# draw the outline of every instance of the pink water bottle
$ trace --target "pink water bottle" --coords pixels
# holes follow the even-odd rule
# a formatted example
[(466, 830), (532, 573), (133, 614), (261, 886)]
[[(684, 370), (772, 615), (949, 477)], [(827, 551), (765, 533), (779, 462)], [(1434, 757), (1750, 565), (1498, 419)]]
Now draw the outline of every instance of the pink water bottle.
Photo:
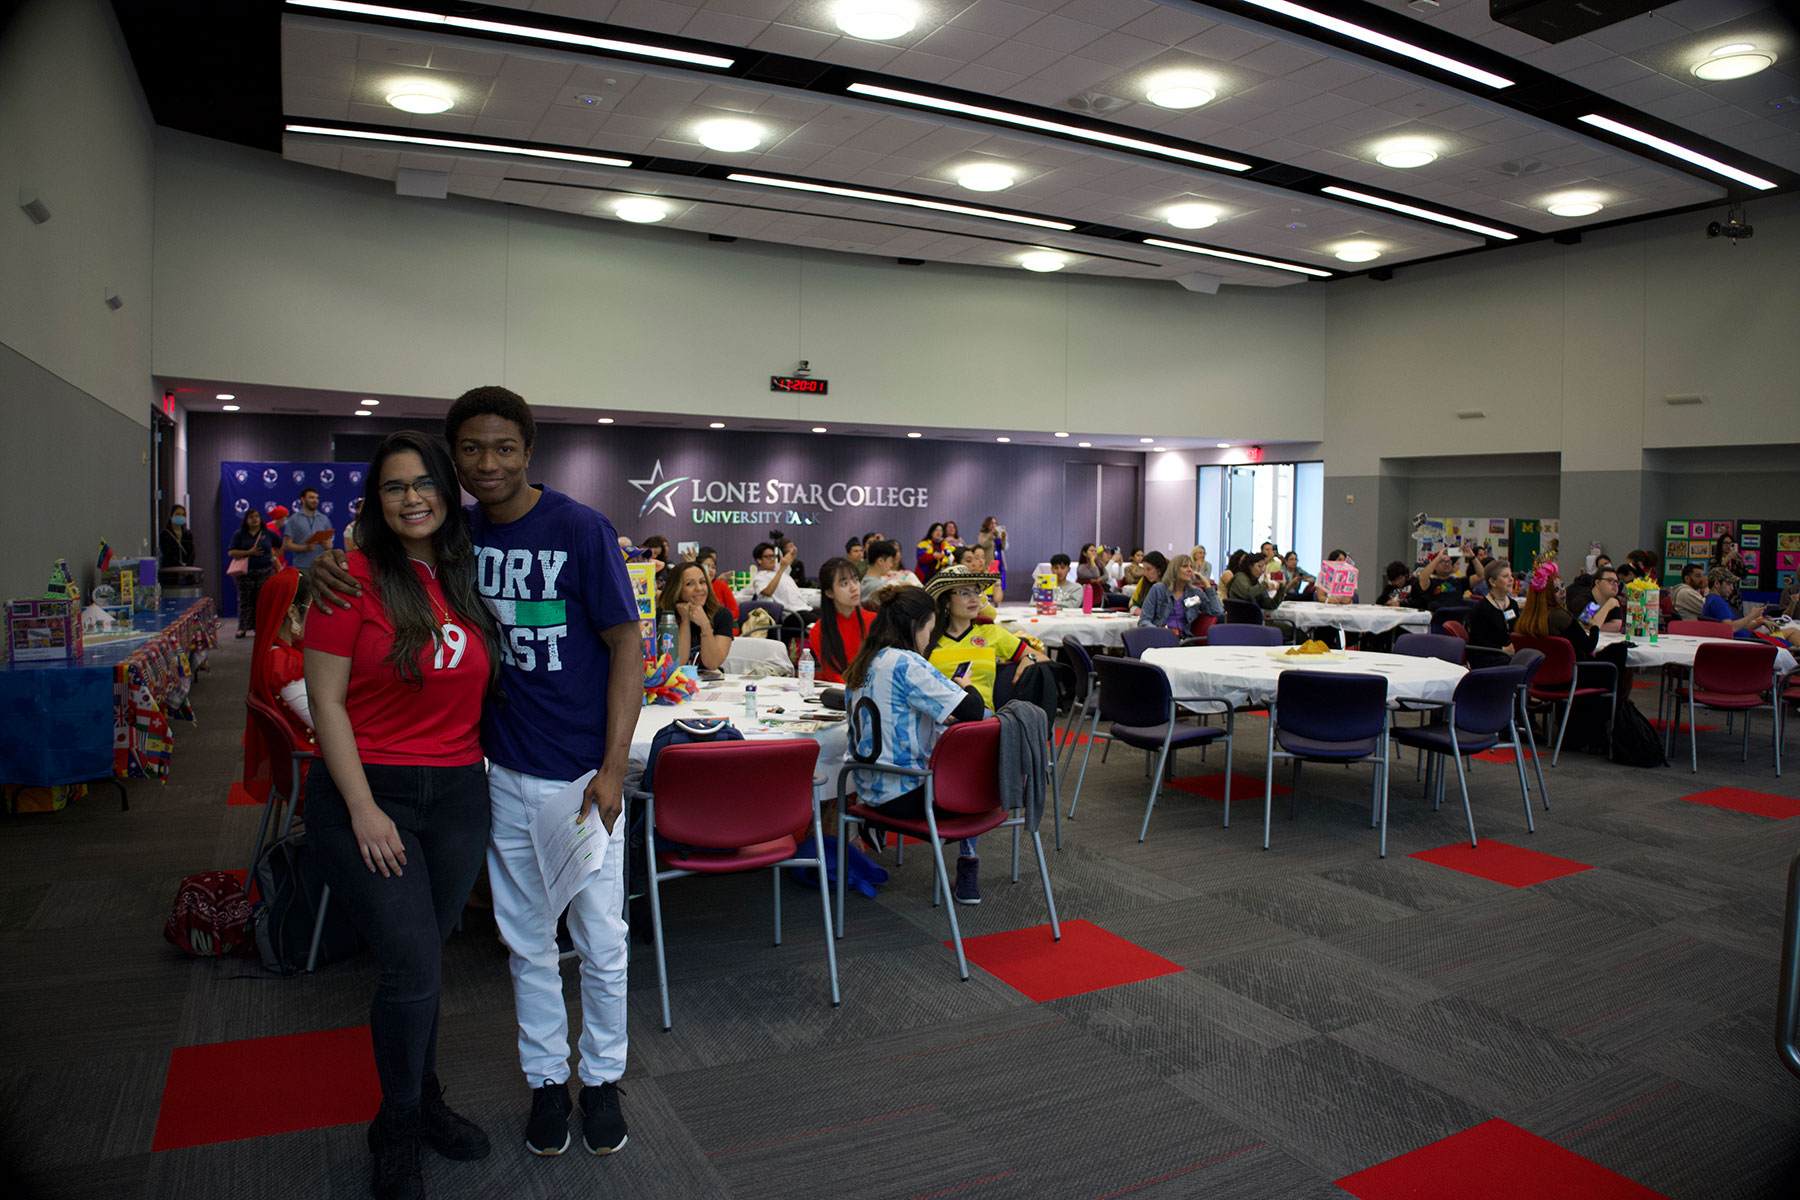
[(1091, 615), (1093, 611), (1093, 591), (1091, 587), (1084, 585), (1082, 591), (1083, 595), (1082, 610), (1085, 615)]

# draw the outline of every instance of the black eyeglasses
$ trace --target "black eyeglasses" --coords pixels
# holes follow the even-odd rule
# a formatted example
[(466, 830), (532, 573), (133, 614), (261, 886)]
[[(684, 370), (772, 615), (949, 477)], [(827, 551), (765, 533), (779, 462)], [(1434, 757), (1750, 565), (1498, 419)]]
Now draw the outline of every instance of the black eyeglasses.
[(394, 481), (381, 485), (378, 491), (383, 499), (389, 501), (403, 500), (409, 490), (414, 491), (422, 499), (430, 499), (436, 496), (439, 490), (436, 481), (427, 476), (422, 476), (409, 483)]

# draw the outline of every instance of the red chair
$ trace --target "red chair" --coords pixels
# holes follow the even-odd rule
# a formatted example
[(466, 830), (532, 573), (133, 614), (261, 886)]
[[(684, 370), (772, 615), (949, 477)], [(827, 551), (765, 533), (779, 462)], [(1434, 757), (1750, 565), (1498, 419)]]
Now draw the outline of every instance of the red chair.
[[(997, 718), (949, 725), (935, 744), (928, 769), (916, 770), (877, 763), (845, 763), (838, 776), (837, 937), (844, 936), (846, 860), (851, 825), (860, 824), (898, 834), (928, 840), (932, 847), (936, 890), (947, 914), (961, 979), (969, 977), (949, 874), (943, 861), (942, 844), (946, 840), (972, 838), (1000, 827), (1024, 827), (1026, 818), (1022, 810), (1009, 817), (998, 796), (1000, 724)], [(859, 771), (887, 773), (922, 782), (925, 789), (925, 818), (918, 820), (886, 816), (877, 808), (851, 801), (852, 773)], [(1054, 940), (1060, 941), (1060, 930), (1041, 837), (1036, 829), (1030, 829)]]
[(274, 839), (279, 840), (288, 835), (298, 809), (303, 805), (302, 790), (310, 761), (317, 756), (314, 746), (301, 740), (290, 721), (281, 713), (258, 697), (246, 695), (246, 703), (251, 721), (255, 723), (266, 745), (274, 749), (277, 758), (284, 753), (289, 762), (289, 777), (285, 790), (272, 778), (246, 875), (246, 890), (251, 885), (275, 812), (283, 813)]
[(1206, 645), (1209, 631), (1219, 618), (1209, 614), (1202, 613), (1194, 618), (1190, 626), (1190, 637), (1195, 640), (1192, 644), (1201, 645)]
[(1777, 647), (1766, 643), (1736, 639), (1709, 641), (1697, 648), (1689, 683), (1675, 687), (1674, 727), (1679, 725), (1684, 702), (1689, 709), (1691, 770), (1697, 774), (1697, 737), (1695, 708), (1702, 707), (1744, 714), (1742, 761), (1748, 761), (1749, 711), (1766, 706), (1775, 716), (1774, 751), (1776, 777), (1780, 778), (1781, 724), (1778, 700), (1772, 694)]
[(1705, 620), (1694, 621), (1678, 620), (1669, 623), (1666, 632), (1672, 635), (1677, 635), (1714, 638), (1733, 638), (1733, 632), (1728, 622)]
[(1470, 641), (1470, 635), (1462, 622), (1453, 619), (1444, 621), (1442, 627), (1445, 634), (1458, 638), (1466, 644)]
[[(1708, 620), (1677, 620), (1669, 623), (1663, 632), (1672, 635), (1711, 638), (1733, 638), (1733, 631), (1728, 623)], [(1690, 668), (1682, 663), (1668, 663), (1663, 666), (1659, 681), (1658, 698), (1658, 725), (1663, 723), (1665, 705), (1672, 704), (1672, 691), (1687, 680)], [(1663, 727), (1665, 734), (1665, 755), (1672, 746), (1673, 728), (1679, 722), (1671, 722)]]
[[(648, 854), (655, 867), (650, 876), (651, 909), (664, 1030), (672, 1028), (660, 892), (662, 882), (689, 875), (718, 875), (770, 868), (774, 884), (774, 945), (781, 945), (781, 869), (789, 866), (814, 867), (820, 872), (820, 896), (833, 1007), (840, 1001), (820, 814), (812, 786), (819, 744), (809, 738), (672, 744), (656, 755), (653, 791), (633, 793), (644, 804)], [(810, 823), (815, 851), (811, 857), (795, 857), (799, 847), (793, 832)], [(659, 838), (683, 848), (658, 849)]]
[(1581, 697), (1605, 695), (1609, 701), (1608, 728), (1616, 714), (1617, 696), (1617, 668), (1610, 662), (1595, 661), (1579, 664), (1581, 668), (1594, 672), (1603, 672), (1612, 678), (1607, 686), (1581, 686), (1573, 645), (1561, 637), (1533, 637), (1517, 633), (1510, 635), (1511, 644), (1518, 649), (1535, 649), (1544, 655), (1543, 663), (1527, 691), (1527, 698), (1549, 703), (1553, 720), (1556, 706), (1562, 706), (1563, 712), (1553, 751), (1552, 766), (1556, 767), (1574, 700)]

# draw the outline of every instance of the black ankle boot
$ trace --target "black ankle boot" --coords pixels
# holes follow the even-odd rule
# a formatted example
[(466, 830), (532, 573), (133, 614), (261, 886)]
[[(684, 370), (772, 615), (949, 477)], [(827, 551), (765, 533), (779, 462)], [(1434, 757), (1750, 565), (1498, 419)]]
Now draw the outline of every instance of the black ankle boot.
[(462, 1161), (478, 1160), (487, 1156), (491, 1149), (488, 1137), (477, 1125), (452, 1110), (444, 1100), (442, 1087), (435, 1075), (427, 1075), (422, 1078), (419, 1136), (423, 1142), (444, 1157)]
[(371, 1182), (371, 1193), (379, 1200), (423, 1200), (425, 1195), (422, 1172), (420, 1132), (421, 1119), (419, 1109), (404, 1111), (393, 1109), (385, 1101), (368, 1129), (367, 1141), (374, 1158)]

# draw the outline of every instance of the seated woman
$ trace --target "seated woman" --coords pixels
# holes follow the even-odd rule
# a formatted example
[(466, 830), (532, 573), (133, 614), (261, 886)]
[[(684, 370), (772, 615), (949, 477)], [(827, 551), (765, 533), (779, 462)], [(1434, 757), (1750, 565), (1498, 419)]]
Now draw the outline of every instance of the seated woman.
[(915, 554), (915, 571), (920, 580), (927, 580), (949, 560), (949, 554), (945, 542), (945, 526), (943, 522), (935, 522), (930, 525), (925, 535), (917, 544)]
[(642, 561), (655, 562), (656, 580), (661, 584), (666, 580), (670, 562), (670, 549), (668, 540), (664, 535), (656, 534), (644, 538), (640, 544), (644, 553)]
[(1467, 662), (1472, 667), (1503, 665), (1514, 650), (1509, 639), (1512, 631), (1509, 620), (1516, 622), (1520, 610), (1513, 597), (1514, 577), (1510, 563), (1496, 558), (1488, 566), (1484, 575), (1486, 591), (1482, 599), (1475, 604), (1466, 621), (1466, 628), (1469, 635)]
[(709, 546), (700, 546), (694, 561), (704, 569), (711, 589), (719, 604), (731, 614), (732, 619), (735, 623), (740, 617), (737, 599), (730, 586), (730, 581), (717, 575), (717, 551)]
[(1197, 617), (1203, 614), (1218, 618), (1224, 615), (1223, 606), (1216, 593), (1199, 582), (1196, 569), (1189, 554), (1179, 554), (1169, 561), (1166, 575), (1148, 590), (1139, 619), (1139, 627), (1154, 626), (1170, 629), (1184, 637), (1189, 634)]
[(483, 702), (499, 678), (499, 633), (493, 614), (476, 589), (476, 557), (467, 517), (457, 502), (457, 476), (441, 439), (408, 429), (383, 438), (366, 475), (362, 548), (348, 556), (347, 568), (363, 589), (344, 609), (311, 611), (306, 632), (305, 670), (323, 763), (308, 773), (307, 836), (331, 890), (332, 908), (342, 905), (380, 964), (369, 1020), (382, 1103), (367, 1133), (377, 1197), (422, 1196), (421, 1142), (449, 1157), (474, 1160), (490, 1152), (487, 1135), (448, 1107), (436, 1072), (443, 946), (459, 918), (487, 852), (492, 814), (480, 733)]
[(1082, 545), (1072, 565), (1072, 573), (1075, 583), (1081, 588), (1091, 591), (1093, 595), (1093, 607), (1098, 608), (1102, 607), (1105, 590), (1105, 571), (1098, 561), (1099, 548), (1092, 543)]
[(1028, 662), (1043, 661), (1044, 656), (999, 624), (975, 624), (982, 610), (984, 590), (991, 584), (989, 578), (960, 567), (945, 567), (924, 588), (938, 606), (937, 630), (926, 654), (932, 665), (957, 684), (974, 687), (987, 709), (994, 709), (994, 688), (998, 667), (1006, 662), (1022, 666)]
[(861, 604), (863, 584), (852, 561), (842, 556), (826, 560), (820, 569), (821, 607), (823, 614), (807, 631), (807, 643), (815, 662), (815, 679), (820, 682), (842, 683), (848, 665), (856, 656), (873, 620), (872, 616)]
[(731, 615), (719, 602), (707, 580), (705, 570), (696, 562), (676, 565), (670, 569), (658, 600), (659, 609), (677, 614), (677, 637), (675, 661), (683, 665), (697, 665), (703, 669), (719, 670), (729, 655), (734, 631)]
[(1553, 561), (1545, 560), (1535, 568), (1528, 582), (1527, 598), (1515, 623), (1515, 631), (1529, 637), (1561, 637), (1570, 643), (1578, 660), (1591, 658), (1598, 639), (1598, 630), (1584, 629), (1576, 617), (1563, 607), (1558, 569)]
[(1145, 550), (1135, 548), (1128, 557), (1121, 562), (1120, 566), (1118, 591), (1135, 591), (1141, 579), (1143, 562), (1145, 555)]
[(1259, 555), (1246, 555), (1242, 569), (1234, 574), (1229, 585), (1228, 595), (1232, 598), (1253, 603), (1266, 611), (1274, 611), (1283, 600), (1290, 598), (1291, 591), (1297, 584), (1291, 580), (1273, 593), (1263, 584), (1263, 577), (1268, 567), (1268, 560)]
[(1141, 614), (1143, 605), (1151, 588), (1161, 581), (1168, 566), (1168, 561), (1162, 553), (1152, 550), (1145, 554), (1139, 568), (1138, 579), (1131, 597), (1130, 610), (1134, 615)]
[[(950, 682), (923, 657), (936, 631), (937, 607), (924, 589), (891, 586), (878, 594), (875, 617), (858, 651), (844, 673), (848, 717), (846, 762), (872, 763), (918, 770), (928, 768), (931, 754), (944, 726), (952, 720), (981, 720), (985, 703), (975, 690)], [(905, 777), (884, 772), (855, 771), (851, 778), (860, 802), (900, 819), (923, 819), (926, 789)], [(973, 842), (965, 842), (958, 861), (955, 896), (960, 903), (979, 903), (978, 863)]]
[(1228, 556), (1226, 566), (1219, 574), (1216, 581), (1217, 588), (1222, 595), (1229, 596), (1229, 586), (1236, 575), (1242, 572), (1244, 560), (1247, 556), (1247, 552), (1241, 549), (1230, 552)]
[(1728, 568), (1715, 566), (1707, 575), (1708, 592), (1702, 611), (1702, 620), (1723, 622), (1730, 625), (1735, 637), (1750, 637), (1753, 631), (1769, 627), (1770, 623), (1764, 616), (1764, 605), (1749, 606), (1744, 617), (1737, 616), (1731, 600), (1739, 588), (1739, 577)]

